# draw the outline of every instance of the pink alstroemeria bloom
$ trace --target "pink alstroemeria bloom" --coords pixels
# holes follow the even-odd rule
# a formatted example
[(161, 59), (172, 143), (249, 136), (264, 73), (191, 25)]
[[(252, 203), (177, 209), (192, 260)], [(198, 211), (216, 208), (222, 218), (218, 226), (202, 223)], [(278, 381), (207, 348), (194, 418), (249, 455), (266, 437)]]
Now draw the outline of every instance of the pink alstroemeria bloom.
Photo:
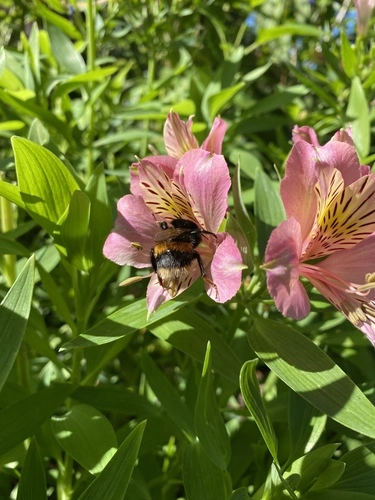
[(308, 127), (294, 127), (293, 138), (295, 143), (287, 160), (285, 176), (281, 183), (281, 194), (287, 217), (271, 234), (266, 250), (264, 267), (267, 273), (267, 287), (282, 315), (298, 320), (304, 318), (310, 310), (308, 295), (300, 282), (300, 277), (306, 277), (320, 293), (324, 296), (375, 344), (375, 200), (375, 174), (369, 174), (369, 167), (360, 164), (352, 142), (350, 131), (340, 131), (324, 146), (319, 145), (314, 130)]
[[(198, 142), (192, 132), (193, 119), (191, 117), (185, 122), (180, 119), (178, 114), (172, 111), (168, 115), (164, 128), (164, 139), (165, 145), (168, 155), (178, 159), (185, 153), (190, 150), (199, 148)], [(226, 132), (227, 126), (225, 121), (216, 117), (208, 136), (202, 144), (200, 148), (212, 153), (221, 154), (222, 143)]]
[[(241, 284), (241, 271), (244, 267), (242, 263), (240, 253), (232, 237), (225, 232), (217, 233), (227, 211), (227, 197), (230, 184), (230, 179), (227, 165), (223, 156), (200, 149), (193, 149), (185, 153), (178, 161), (164, 156), (146, 158), (133, 167), (137, 169), (131, 179), (131, 194), (120, 199), (118, 203), (118, 215), (113, 232), (108, 236), (103, 250), (106, 257), (120, 265), (129, 265), (139, 268), (151, 267), (150, 251), (155, 247), (155, 234), (160, 231), (160, 223), (180, 219), (192, 221), (202, 230), (213, 232), (215, 236), (207, 234), (202, 235), (202, 241), (196, 249), (200, 256), (207, 278), (204, 282), (207, 293), (213, 300), (222, 303), (227, 301), (235, 295)], [(156, 273), (152, 273), (147, 292), (147, 307), (150, 313), (154, 311), (164, 302), (172, 298), (171, 293), (160, 285)], [(196, 259), (189, 269), (188, 277), (183, 281), (176, 295), (180, 294), (202, 275)]]
[(357, 34), (361, 36), (366, 36), (368, 30), (369, 22), (371, 18), (373, 10), (375, 6), (375, 0), (354, 0), (354, 4), (357, 12)]

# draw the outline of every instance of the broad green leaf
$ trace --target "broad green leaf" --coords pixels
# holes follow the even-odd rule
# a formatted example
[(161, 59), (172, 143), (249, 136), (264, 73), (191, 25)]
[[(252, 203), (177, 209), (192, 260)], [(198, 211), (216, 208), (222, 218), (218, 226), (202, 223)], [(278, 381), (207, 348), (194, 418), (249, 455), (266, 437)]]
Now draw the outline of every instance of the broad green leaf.
[(246, 84), (242, 82), (232, 86), (224, 89), (214, 94), (209, 97), (207, 103), (209, 111), (209, 116), (212, 121), (232, 99)]
[(320, 474), (324, 473), (330, 462), (333, 454), (339, 445), (334, 443), (325, 445), (310, 452), (304, 456), (298, 459), (284, 472), (283, 477), (287, 480), (297, 475), (300, 479), (296, 488), (299, 493), (302, 494), (309, 490), (315, 482)]
[(0, 411), (0, 455), (10, 450), (30, 436), (33, 435), (38, 428), (64, 401), (76, 388), (70, 384), (60, 384), (38, 392), (16, 402)]
[(358, 63), (356, 53), (354, 48), (353, 48), (348, 40), (344, 30), (342, 28), (340, 35), (340, 39), (341, 43), (340, 48), (340, 56), (342, 67), (346, 75), (351, 79), (355, 77), (357, 73), (357, 67)]
[(82, 271), (88, 272), (94, 264), (87, 253), (86, 248), (89, 250), (88, 239), (91, 203), (89, 197), (82, 191), (76, 190), (72, 195), (68, 208), (60, 220), (58, 229), (54, 233), (59, 245), (64, 247), (61, 251), (65, 254), (67, 259), (70, 264)]
[(113, 428), (111, 424), (104, 415), (93, 407), (83, 404), (79, 404), (73, 406), (66, 414), (59, 416), (53, 416), (51, 421), (52, 429), (57, 440), (63, 449), (84, 468), (93, 474), (97, 474), (101, 472), (113, 456), (117, 448), (117, 439)]
[(148, 355), (144, 354), (141, 362), (142, 368), (146, 376), (148, 383), (165, 410), (169, 416), (176, 424), (190, 441), (194, 441), (196, 437), (194, 427), (194, 420), (189, 408), (183, 402), (180, 396), (176, 390), (166, 377)]
[(63, 349), (85, 348), (109, 343), (131, 334), (140, 329), (148, 327), (163, 318), (168, 316), (181, 307), (187, 305), (188, 301), (184, 301), (183, 298), (172, 301), (169, 301), (147, 320), (147, 316), (146, 299), (139, 300), (113, 313), (90, 329), (72, 340), (63, 345)]
[(230, 496), (230, 500), (250, 500), (250, 498), (246, 487), (243, 487), (233, 491), (231, 498)]
[(26, 95), (14, 95), (1, 89), (0, 90), (0, 100), (7, 104), (19, 114), (22, 119), (25, 115), (37, 118), (46, 125), (53, 127), (56, 131), (63, 135), (65, 139), (71, 141), (71, 131), (68, 126), (51, 112), (35, 103), (33, 99)]
[(0, 392), (11, 370), (19, 350), (25, 330), (30, 311), (34, 281), (34, 257), (31, 257), (7, 294), (0, 305)]
[(161, 413), (161, 409), (150, 402), (146, 397), (136, 393), (123, 386), (105, 384), (101, 384), (95, 387), (81, 386), (72, 394), (72, 398), (97, 408), (103, 411), (121, 413), (128, 415), (138, 415), (142, 417), (158, 417)]
[(79, 500), (112, 500), (123, 500), (134, 468), (146, 423), (146, 421), (139, 423), (127, 437), (121, 445), (111, 460), (97, 478), (93, 481), (79, 498)]
[(351, 122), (354, 142), (360, 156), (365, 157), (369, 154), (370, 148), (370, 121), (369, 110), (366, 96), (365, 94), (359, 77), (354, 77), (352, 81), (347, 111), (347, 115)]
[(353, 491), (375, 496), (375, 443), (374, 442), (361, 446), (360, 446), (348, 452), (339, 459), (346, 465), (345, 470), (339, 481), (331, 489), (353, 492)]
[(91, 202), (90, 221), (89, 232), (87, 236), (87, 245), (86, 249), (87, 257), (96, 265), (103, 260), (103, 246), (106, 238), (112, 229), (113, 223), (112, 211), (108, 200), (106, 180), (104, 174), (103, 167), (98, 167), (94, 172), (88, 182), (85, 192), (89, 197)]
[(352, 491), (348, 492), (334, 489), (328, 489), (326, 490), (313, 491), (306, 493), (303, 497), (304, 500), (374, 500), (374, 494), (367, 495), (369, 494), (360, 493), (356, 491)]
[(51, 234), (52, 234), (58, 222), (64, 213), (68, 206), (72, 195), (75, 190), (79, 190), (79, 187), (69, 170), (55, 155), (48, 150), (23, 138), (13, 137), (12, 141), (15, 157), (17, 174), (21, 196), (27, 210), (34, 219)]
[(259, 170), (255, 183), (255, 197), (254, 210), (256, 218), (256, 225), (258, 237), (259, 252), (261, 256), (264, 254), (265, 248), (271, 232), (285, 217), (285, 211), (279, 193), (275, 190), (274, 186), (268, 176), (261, 170)]
[(36, 120), (35, 118), (30, 126), (29, 132), (27, 138), (31, 141), (42, 146), (50, 141), (50, 135), (47, 129), (40, 120), (36, 118)]
[[(81, 33), (77, 29), (74, 24), (70, 20), (63, 17), (56, 13), (52, 10), (44, 5), (40, 0), (36, 0), (35, 2), (37, 10), (43, 19), (55, 26), (49, 26), (48, 31), (53, 29), (57, 32), (61, 33), (61, 37), (55, 43), (61, 42), (60, 50), (66, 50), (66, 57), (71, 57), (73, 56), (72, 52), (67, 50), (67, 45), (63, 43), (63, 38), (81, 39), (82, 37)], [(74, 58), (73, 60), (71, 64), (73, 64)]]
[(197, 435), (203, 449), (212, 462), (220, 469), (225, 471), (230, 458), (230, 446), (229, 437), (221, 414), (217, 405), (211, 369), (211, 346), (208, 342), (203, 366), (202, 377), (199, 387), (196, 403), (194, 419)]
[(4, 121), (1, 123), (0, 124), (0, 131), (10, 131), (19, 130), (25, 127), (25, 123), (23, 121), (17, 120), (7, 120), (9, 121)]
[(250, 273), (252, 269), (253, 251), (257, 240), (256, 229), (254, 224), (249, 215), (243, 202), (241, 188), (240, 168), (238, 164), (235, 169), (235, 173), (233, 179), (233, 196), (236, 219), (238, 220), (239, 224), (243, 231), (248, 243), (249, 254), (247, 259), (243, 261), (248, 267)]
[(308, 452), (313, 448), (321, 436), (325, 428), (327, 417), (319, 412), (303, 398), (293, 391), (290, 391), (289, 398), (289, 428), (291, 447), (289, 462), (294, 460), (299, 457)]
[(43, 463), (38, 447), (36, 439), (32, 438), (26, 454), (22, 469), (20, 480), (17, 493), (17, 500), (26, 500), (35, 499), (42, 500), (47, 499), (47, 495), (46, 482)]
[(16, 241), (11, 239), (7, 237), (0, 236), (0, 254), (11, 254), (18, 255), (26, 257), (29, 257), (30, 253), (24, 246)]
[(251, 347), (264, 362), (293, 390), (322, 412), (343, 425), (367, 436), (375, 439), (375, 408), (348, 376), (317, 346), (308, 338), (289, 327), (279, 322), (257, 318), (254, 322), (254, 329), (248, 336)]
[(240, 370), (240, 363), (237, 357), (230, 347), (224, 340), (222, 336), (209, 323), (199, 316), (191, 314), (188, 310), (182, 309), (171, 316), (149, 326), (149, 330), (155, 335), (161, 339), (171, 344), (194, 359), (203, 363), (205, 356), (207, 342), (211, 342), (213, 365), (214, 371), (237, 384)]
[(247, 407), (254, 419), (271, 454), (275, 463), (278, 464), (277, 449), (277, 441), (273, 427), (265, 408), (263, 400), (261, 396), (259, 385), (256, 375), (256, 368), (258, 360), (247, 361), (242, 367), (240, 375), (240, 384), (241, 392)]
[(198, 442), (194, 443), (190, 443), (185, 449), (183, 457), (182, 469), (185, 492), (187, 500), (229, 500), (232, 490), (230, 477), (228, 473), (218, 468), (207, 456), (203, 449), (202, 445)]
[(325, 489), (335, 485), (340, 478), (343, 474), (345, 470), (345, 463), (341, 461), (332, 459), (329, 462), (325, 469), (319, 476), (310, 489), (310, 491), (317, 490)]
[(14, 185), (4, 181), (0, 180), (0, 196), (2, 196), (8, 200), (14, 203), (20, 207), (25, 209), (25, 205), (21, 197), (20, 192), (18, 187)]
[(284, 23), (283, 25), (275, 27), (263, 29), (260, 29), (258, 35), (256, 42), (258, 45), (263, 44), (286, 35), (294, 35), (314, 37), (318, 38), (322, 37), (323, 33), (321, 29), (307, 24), (302, 24)]
[(88, 71), (74, 76), (57, 85), (54, 91), (54, 98), (56, 99), (61, 97), (65, 94), (71, 92), (77, 88), (90, 82), (102, 82), (106, 77), (111, 75), (117, 71), (117, 67), (113, 66), (108, 66), (110, 67), (98, 68), (92, 71)]
[(68, 305), (59, 287), (56, 283), (51, 274), (45, 270), (43, 266), (37, 260), (36, 264), (43, 286), (61, 318), (70, 326), (73, 331), (75, 330), (75, 325)]

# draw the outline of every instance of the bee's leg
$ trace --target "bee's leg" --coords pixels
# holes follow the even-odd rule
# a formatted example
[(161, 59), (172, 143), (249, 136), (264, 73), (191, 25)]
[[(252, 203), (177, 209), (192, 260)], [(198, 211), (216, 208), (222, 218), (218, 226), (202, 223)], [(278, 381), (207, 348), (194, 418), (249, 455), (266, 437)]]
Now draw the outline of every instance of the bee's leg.
[(150, 256), (151, 262), (152, 267), (155, 273), (157, 272), (157, 265), (154, 252), (154, 251), (153, 247), (150, 252)]
[(215, 283), (207, 277), (201, 258), (198, 252), (196, 252), (196, 259), (197, 259), (201, 274), (201, 275), (205, 282), (214, 287), (216, 294), (216, 300), (220, 299), (219, 298), (219, 295), (217, 287)]

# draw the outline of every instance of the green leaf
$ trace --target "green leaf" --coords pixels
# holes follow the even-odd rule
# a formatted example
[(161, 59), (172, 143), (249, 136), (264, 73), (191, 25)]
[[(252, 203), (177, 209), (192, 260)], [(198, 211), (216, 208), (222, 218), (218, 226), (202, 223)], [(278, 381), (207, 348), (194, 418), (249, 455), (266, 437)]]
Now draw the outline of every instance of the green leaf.
[(58, 442), (65, 451), (84, 468), (93, 474), (97, 474), (101, 472), (113, 456), (117, 448), (117, 439), (113, 428), (110, 422), (101, 412), (90, 406), (83, 404), (79, 404), (73, 406), (65, 415), (52, 417), (51, 423), (53, 432)]
[(0, 89), (0, 100), (7, 104), (23, 118), (25, 114), (32, 117), (37, 118), (46, 125), (53, 127), (58, 132), (63, 135), (65, 139), (71, 141), (71, 129), (51, 112), (35, 103), (32, 99), (30, 95), (11, 95), (10, 93)]
[(208, 458), (200, 443), (191, 443), (185, 448), (182, 465), (183, 469), (183, 479), (187, 500), (225, 500), (229, 499), (232, 491), (231, 482), (228, 472), (220, 469)]
[(234, 491), (233, 492), (231, 497), (230, 500), (250, 500), (250, 498), (246, 487), (242, 487)]
[(86, 247), (87, 258), (96, 265), (103, 260), (103, 247), (105, 240), (112, 228), (113, 224), (112, 211), (108, 200), (106, 180), (104, 175), (104, 171), (103, 167), (98, 167), (94, 172), (89, 181), (85, 190), (91, 201), (90, 221), (89, 230)]
[(335, 484), (333, 489), (352, 492), (359, 492), (374, 496), (375, 492), (375, 443), (374, 442), (361, 446), (360, 446), (342, 456), (340, 460), (346, 465), (345, 470), (339, 481)]
[(277, 441), (272, 424), (266, 411), (263, 400), (261, 396), (259, 385), (256, 375), (256, 368), (258, 360), (257, 359), (246, 362), (241, 369), (240, 378), (240, 384), (241, 392), (247, 407), (254, 419), (271, 454), (275, 463), (278, 464), (277, 451)]
[(77, 29), (71, 21), (63, 17), (56, 13), (52, 10), (44, 5), (40, 0), (36, 0), (36, 7), (41, 17), (55, 26), (49, 26), (48, 31), (54, 29), (56, 32), (61, 33), (61, 37), (59, 40), (61, 44), (60, 50), (66, 50), (66, 57), (72, 57), (71, 51), (67, 52), (67, 46), (62, 43), (64, 32), (67, 36), (64, 37), (66, 38), (68, 37), (74, 39), (82, 39), (81, 33)]
[(237, 384), (240, 370), (240, 362), (236, 355), (218, 332), (209, 323), (199, 316), (187, 310), (183, 309), (169, 317), (151, 325), (148, 327), (151, 332), (161, 339), (171, 344), (194, 359), (204, 363), (207, 342), (211, 341), (213, 364), (214, 371)]
[(278, 322), (257, 318), (254, 322), (254, 329), (248, 336), (249, 343), (258, 356), (293, 390), (322, 412), (343, 425), (372, 438), (375, 438), (375, 428), (373, 424), (375, 420), (375, 408), (354, 383), (322, 350), (306, 337), (289, 327)]
[(76, 89), (90, 82), (102, 82), (106, 77), (111, 75), (117, 71), (117, 67), (113, 66), (109, 66), (104, 68), (98, 68), (92, 71), (87, 71), (83, 73), (76, 75), (57, 85), (54, 91), (54, 99), (60, 98), (65, 94), (71, 92)]
[(0, 196), (2, 196), (8, 200), (14, 203), (20, 207), (25, 209), (25, 205), (21, 197), (20, 192), (18, 187), (14, 185), (4, 181), (0, 180)]
[(0, 254), (4, 255), (5, 254), (9, 254), (18, 255), (26, 257), (29, 257), (30, 253), (24, 246), (16, 241), (11, 239), (7, 237), (0, 236)]
[(319, 28), (315, 27), (311, 25), (304, 24), (284, 23), (283, 25), (275, 27), (264, 29), (260, 29), (258, 35), (256, 42), (258, 44), (263, 44), (286, 35), (294, 35), (314, 37), (321, 38), (324, 32)]
[(344, 30), (342, 29), (340, 33), (340, 42), (341, 40), (340, 49), (340, 56), (342, 67), (346, 75), (351, 79), (356, 76), (358, 63), (357, 58), (355, 51), (352, 47), (347, 38)]
[(364, 157), (368, 156), (370, 149), (370, 118), (368, 105), (366, 96), (365, 94), (359, 77), (354, 77), (352, 81), (347, 111), (347, 115), (351, 122), (354, 142), (360, 156)]
[[(246, 250), (248, 254), (246, 258), (244, 256), (244, 262), (248, 267), (250, 273), (252, 269), (253, 253), (257, 239), (256, 229), (249, 215), (243, 202), (241, 188), (240, 168), (238, 164), (235, 169), (235, 173), (233, 177), (233, 196), (236, 218), (243, 232), (248, 244)], [(245, 254), (245, 248), (240, 252)]]
[(81, 386), (72, 394), (72, 398), (100, 409), (100, 410), (126, 414), (127, 415), (139, 415), (143, 417), (156, 417), (160, 416), (161, 412), (160, 408), (152, 404), (146, 397), (134, 392), (127, 388), (119, 385), (101, 384), (95, 387)]
[(211, 461), (221, 470), (226, 470), (230, 457), (230, 446), (229, 437), (221, 414), (217, 405), (211, 369), (211, 345), (208, 341), (206, 354), (203, 367), (202, 376), (197, 397), (194, 418), (196, 432), (203, 449)]
[(19, 350), (25, 330), (30, 311), (34, 281), (34, 257), (31, 257), (19, 275), (0, 305), (0, 392), (11, 370)]
[(162, 318), (169, 316), (172, 312), (188, 303), (181, 298), (173, 301), (169, 301), (147, 320), (147, 315), (146, 300), (142, 299), (132, 303), (116, 311), (87, 331), (63, 345), (63, 349), (85, 348), (105, 344), (119, 339), (131, 334), (140, 329), (148, 327)]
[(318, 477), (309, 491), (324, 489), (334, 486), (343, 474), (345, 470), (345, 464), (344, 462), (332, 459), (329, 462), (325, 469)]
[(59, 287), (56, 283), (51, 274), (45, 270), (43, 266), (37, 260), (36, 264), (43, 286), (61, 318), (68, 324), (73, 331), (75, 330), (75, 325), (68, 305)]
[(271, 232), (285, 217), (285, 213), (279, 192), (275, 190), (274, 185), (266, 174), (261, 170), (259, 170), (255, 183), (255, 197), (254, 210), (256, 218), (256, 225), (258, 237), (259, 252), (261, 256), (264, 254), (265, 248)]
[(325, 445), (310, 452), (306, 455), (298, 459), (284, 472), (283, 477), (287, 480), (297, 475), (300, 479), (296, 488), (299, 493), (302, 494), (309, 490), (315, 482), (320, 474), (324, 473), (330, 462), (333, 454), (335, 452), (339, 445), (335, 443)]
[(25, 500), (36, 499), (40, 500), (47, 499), (47, 493), (45, 476), (43, 463), (36, 440), (33, 436), (30, 442), (23, 465), (17, 494), (17, 500)]
[(303, 398), (293, 391), (290, 391), (289, 398), (289, 427), (291, 447), (289, 462), (294, 460), (299, 457), (308, 452), (314, 447), (321, 436), (325, 428), (327, 417), (319, 412)]
[(188, 407), (182, 402), (179, 394), (166, 377), (148, 355), (144, 354), (142, 358), (142, 368), (149, 384), (158, 399), (169, 416), (176, 424), (190, 441), (194, 441), (196, 438), (193, 417)]
[(64, 247), (63, 254), (66, 250), (66, 257), (70, 264), (82, 271), (88, 272), (94, 264), (87, 253), (85, 248), (89, 249), (88, 240), (90, 215), (91, 203), (89, 197), (83, 192), (78, 190), (73, 193), (67, 210), (60, 221), (58, 230), (54, 232), (55, 237), (58, 242), (59, 246)]
[(146, 422), (146, 420), (137, 425), (131, 433), (127, 437), (121, 445), (111, 460), (97, 478), (93, 481), (79, 498), (79, 500), (112, 500), (123, 500), (135, 465)]
[(0, 455), (10, 450), (30, 436), (33, 435), (38, 428), (64, 401), (73, 391), (76, 388), (70, 384), (60, 384), (40, 391), (16, 402), (0, 411)]
[(232, 86), (224, 89), (214, 94), (209, 97), (207, 103), (209, 111), (209, 116), (212, 121), (232, 99), (246, 84), (242, 82)]
[(75, 190), (79, 190), (79, 187), (69, 170), (55, 155), (48, 150), (23, 138), (12, 137), (12, 145), (14, 150), (17, 174), (21, 196), (27, 210), (36, 221), (51, 234), (52, 234), (58, 222), (61, 218), (68, 206), (72, 195)]

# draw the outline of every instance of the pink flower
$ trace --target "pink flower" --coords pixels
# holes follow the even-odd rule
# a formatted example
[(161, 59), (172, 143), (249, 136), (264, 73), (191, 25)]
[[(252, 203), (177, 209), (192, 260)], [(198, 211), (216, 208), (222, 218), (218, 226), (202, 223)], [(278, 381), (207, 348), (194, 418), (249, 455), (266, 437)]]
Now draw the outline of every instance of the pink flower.
[(375, 233), (375, 174), (369, 174), (369, 168), (359, 163), (349, 131), (340, 131), (324, 146), (319, 145), (314, 131), (308, 127), (295, 128), (293, 132), (294, 145), (287, 161), (285, 176), (281, 183), (281, 194), (287, 217), (272, 233), (267, 244), (264, 267), (267, 272), (267, 287), (281, 313), (296, 320), (306, 317), (310, 309), (308, 296), (300, 281), (300, 277), (305, 277), (338, 309), (375, 344)]
[(375, 0), (354, 0), (354, 4), (357, 12), (357, 34), (361, 36), (366, 36), (367, 34), (369, 22), (371, 18), (372, 12), (375, 6)]
[[(227, 165), (223, 156), (201, 149), (194, 148), (183, 154), (179, 160), (166, 156), (156, 156), (145, 159), (133, 166), (131, 181), (131, 194), (120, 199), (118, 203), (118, 214), (114, 229), (106, 240), (103, 251), (106, 257), (120, 265), (130, 265), (137, 268), (154, 267), (147, 291), (147, 305), (149, 312), (153, 312), (164, 302), (180, 294), (202, 275), (207, 293), (213, 300), (222, 303), (232, 298), (240, 288), (242, 264), (240, 253), (230, 234), (217, 232), (227, 212), (227, 197), (230, 184), (230, 179)], [(184, 253), (188, 247), (193, 254), (192, 262), (186, 261), (181, 267), (170, 256), (176, 256), (181, 248)], [(167, 264), (163, 264), (162, 269), (155, 269), (155, 258), (168, 251)], [(178, 247), (173, 237), (165, 244), (169, 236), (175, 234), (179, 232)], [(177, 135), (183, 136), (185, 128), (181, 124), (181, 131), (176, 130)], [(192, 237), (194, 241), (193, 248), (188, 244)]]
[[(186, 123), (182, 121), (177, 113), (171, 111), (168, 115), (164, 128), (164, 140), (167, 154), (178, 159), (185, 153), (190, 150), (200, 148), (197, 141), (191, 130), (193, 123), (192, 117), (190, 117)], [(202, 144), (201, 148), (212, 153), (221, 154), (221, 149), (227, 126), (224, 120), (217, 118), (215, 118), (212, 128), (208, 136)]]

